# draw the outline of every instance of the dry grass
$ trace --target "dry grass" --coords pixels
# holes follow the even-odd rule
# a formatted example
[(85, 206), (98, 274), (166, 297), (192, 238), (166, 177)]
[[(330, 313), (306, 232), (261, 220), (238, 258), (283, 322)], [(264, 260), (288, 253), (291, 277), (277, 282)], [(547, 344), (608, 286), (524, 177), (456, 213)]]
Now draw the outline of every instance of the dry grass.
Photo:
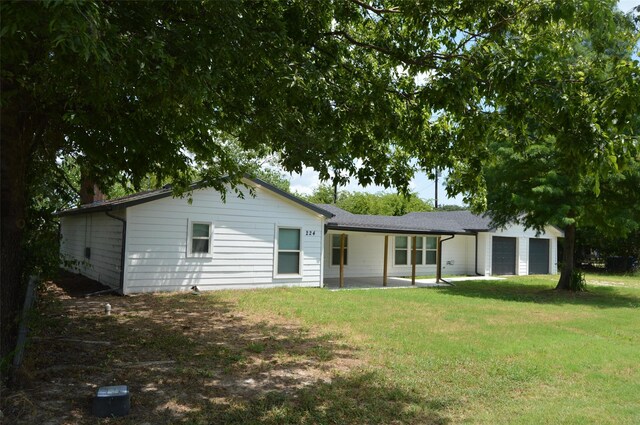
[[(274, 391), (286, 397), (308, 387), (330, 382), (337, 376), (358, 366), (357, 356), (334, 336), (314, 333), (291, 320), (263, 314), (240, 312), (233, 303), (220, 301), (215, 295), (195, 296), (190, 294), (172, 295), (144, 295), (125, 297), (110, 295), (88, 298), (72, 296), (56, 283), (49, 282), (42, 292), (21, 377), (21, 387), (5, 397), (3, 410), (12, 424), (68, 424), (97, 423), (90, 413), (91, 400), (99, 386), (128, 384), (132, 395), (132, 412), (127, 418), (104, 420), (118, 423), (153, 424), (183, 422), (199, 417), (199, 413), (213, 408), (225, 411)], [(103, 311), (107, 301), (113, 308), (109, 317)]]

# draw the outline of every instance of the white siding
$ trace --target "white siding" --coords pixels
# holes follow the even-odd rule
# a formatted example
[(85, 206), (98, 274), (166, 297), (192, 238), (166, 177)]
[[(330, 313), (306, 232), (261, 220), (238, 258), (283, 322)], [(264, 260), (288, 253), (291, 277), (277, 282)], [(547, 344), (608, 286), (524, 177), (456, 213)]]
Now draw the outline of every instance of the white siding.
[[(447, 240), (442, 243), (442, 275), (472, 275), (475, 261), (475, 240), (473, 236), (460, 235), (456, 235), (453, 239)], [(449, 237), (444, 235), (443, 239)]]
[(492, 236), (487, 233), (478, 233), (478, 273), (485, 275), (491, 275), (492, 242)]
[(558, 264), (557, 259), (558, 253), (557, 248), (558, 242), (557, 237), (551, 237), (550, 246), (550, 273), (553, 274), (557, 274), (558, 272)]
[[(67, 268), (113, 288), (119, 288), (120, 278), (122, 235), (122, 222), (106, 215), (104, 212), (61, 217), (61, 255), (67, 260), (75, 261), (75, 265)], [(90, 259), (85, 258), (85, 248), (90, 248)], [(111, 212), (115, 215), (122, 216), (122, 213)]]
[[(237, 198), (233, 193), (228, 193), (225, 204), (221, 199), (219, 193), (211, 189), (194, 190), (191, 205), (186, 199), (166, 198), (129, 207), (127, 211), (127, 229), (125, 279), (125, 293), (186, 290), (196, 284), (200, 290), (231, 288), (248, 288), (278, 286), (321, 286), (321, 263), (324, 217), (267, 190), (256, 188), (256, 198), (246, 193), (244, 199)], [(274, 262), (276, 253), (274, 245), (277, 226), (301, 228), (302, 275), (283, 278), (274, 275)], [(186, 255), (188, 227), (189, 220), (213, 223), (212, 257), (208, 258), (191, 258)]]
[(529, 250), (529, 243), (528, 238), (524, 237), (518, 237), (516, 243), (516, 255), (517, 259), (516, 270), (517, 275), (528, 275)]
[[(345, 277), (375, 277), (383, 275), (384, 259), (384, 241), (385, 235), (381, 233), (347, 232), (329, 231), (325, 237), (325, 256), (324, 277), (333, 278), (339, 277), (339, 265), (331, 265), (331, 235), (345, 233), (348, 237), (347, 265), (345, 265)], [(453, 239), (443, 242), (442, 262), (443, 274), (469, 274), (468, 270), (473, 270), (475, 239), (471, 236), (458, 235)], [(394, 265), (394, 235), (389, 235), (388, 260), (388, 276), (411, 276), (412, 269), (411, 265)], [(436, 265), (416, 265), (416, 274), (420, 276), (436, 275)], [(442, 239), (450, 236), (446, 235)]]

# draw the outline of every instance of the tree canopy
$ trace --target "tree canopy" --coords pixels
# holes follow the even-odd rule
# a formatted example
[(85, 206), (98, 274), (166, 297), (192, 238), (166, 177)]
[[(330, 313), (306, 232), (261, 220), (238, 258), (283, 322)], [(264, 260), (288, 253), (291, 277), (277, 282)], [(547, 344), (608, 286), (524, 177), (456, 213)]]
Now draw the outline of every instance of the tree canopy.
[[(35, 234), (32, 195), (55, 180), (63, 157), (69, 157), (101, 185), (132, 181), (137, 188), (148, 175), (171, 180), (177, 193), (188, 186), (195, 170), (208, 184), (222, 190), (226, 183), (236, 184), (255, 158), (276, 153), (284, 170), (300, 172), (304, 165), (318, 170), (322, 179), (339, 184), (354, 176), (364, 185), (373, 183), (405, 191), (416, 169), (450, 168), (449, 194), (465, 193), (467, 203), (484, 209), (503, 159), (528, 152), (541, 164), (545, 155), (555, 157), (557, 181), (536, 185), (536, 193), (547, 193), (553, 187), (593, 188), (594, 196), (604, 196), (606, 186), (632, 181), (626, 173), (637, 163), (638, 61), (630, 58), (639, 33), (615, 8), (615, 2), (586, 0), (380, 1), (343, 0), (312, 2), (302, 0), (250, 1), (145, 2), (52, 1), (0, 3), (2, 138), (2, 357), (7, 358), (13, 344), (25, 273), (33, 271), (25, 263), (25, 241)], [(535, 199), (525, 196), (528, 186), (519, 186), (513, 202), (520, 205), (494, 217), (498, 221), (525, 216), (525, 224), (537, 226), (544, 220), (558, 220), (567, 226), (579, 219), (567, 201), (563, 216), (538, 213)]]
[[(399, 216), (412, 212), (434, 211), (431, 203), (420, 198), (414, 193), (405, 194), (395, 193), (379, 193), (375, 194), (362, 192), (339, 191), (335, 205), (338, 207), (355, 214), (376, 215)], [(310, 196), (301, 196), (309, 202), (315, 203), (334, 204), (334, 188), (328, 185), (319, 185)]]
[(471, 124), (461, 134), (479, 127), (487, 141), (482, 168), (487, 190), (487, 207), (495, 223), (502, 225), (515, 220), (537, 230), (550, 223), (562, 227), (566, 233), (562, 275), (558, 287), (569, 288), (573, 271), (573, 247), (576, 227), (591, 226), (601, 234), (624, 238), (640, 226), (640, 143), (640, 68), (633, 56), (638, 53), (638, 33), (629, 17), (614, 15), (602, 23), (602, 11), (587, 6), (578, 12), (594, 22), (590, 27), (576, 28), (564, 21), (549, 25), (544, 33), (526, 34), (526, 23), (521, 27), (515, 26), (512, 37), (483, 46), (495, 58), (501, 51), (505, 60), (516, 61), (518, 66), (507, 69), (507, 64), (496, 61), (487, 62), (486, 73), (495, 77), (491, 78), (492, 90), (483, 90), (484, 96), (477, 102), (484, 107), (465, 119)]

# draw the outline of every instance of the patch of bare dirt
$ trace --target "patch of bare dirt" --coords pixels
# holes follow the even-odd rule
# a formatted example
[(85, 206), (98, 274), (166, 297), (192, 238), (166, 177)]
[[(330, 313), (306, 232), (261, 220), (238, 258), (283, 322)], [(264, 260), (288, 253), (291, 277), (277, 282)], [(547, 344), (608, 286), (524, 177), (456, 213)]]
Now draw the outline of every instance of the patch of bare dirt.
[[(83, 278), (68, 276), (46, 284), (40, 296), (18, 388), (3, 394), (4, 423), (25, 424), (83, 424), (87, 423), (154, 424), (183, 422), (192, 414), (219, 405), (229, 405), (275, 392), (293, 397), (302, 388), (331, 380), (360, 365), (357, 355), (335, 335), (323, 335), (278, 316), (259, 315), (239, 310), (235, 304), (223, 301), (213, 293), (198, 296), (189, 294), (153, 294), (122, 297), (110, 294), (84, 298), (84, 294), (105, 289)], [(128, 385), (131, 395), (131, 413), (125, 418), (100, 420), (91, 416), (91, 401), (98, 388), (106, 385)], [(105, 313), (105, 303), (111, 304), (111, 316)]]

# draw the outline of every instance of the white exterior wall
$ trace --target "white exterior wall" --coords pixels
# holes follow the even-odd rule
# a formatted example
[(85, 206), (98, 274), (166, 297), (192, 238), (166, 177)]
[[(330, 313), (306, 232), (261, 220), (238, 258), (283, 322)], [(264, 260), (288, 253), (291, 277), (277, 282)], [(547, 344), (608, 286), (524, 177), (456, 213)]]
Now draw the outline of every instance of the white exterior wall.
[[(385, 235), (381, 233), (349, 232), (329, 231), (325, 237), (324, 266), (324, 277), (333, 278), (339, 277), (339, 265), (331, 265), (331, 243), (332, 235), (344, 233), (348, 235), (347, 262), (344, 269), (345, 277), (374, 277), (383, 275), (384, 259), (384, 243)], [(457, 235), (454, 239), (443, 241), (442, 264), (444, 274), (468, 274), (469, 270), (473, 270), (475, 241), (472, 236)], [(388, 276), (402, 277), (411, 276), (412, 270), (411, 265), (394, 265), (394, 235), (389, 235), (388, 258)], [(416, 274), (420, 276), (436, 275), (436, 265), (416, 265)], [(410, 237), (413, 235), (397, 235)], [(450, 236), (446, 235), (442, 239)]]
[[(127, 208), (127, 231), (124, 293), (189, 290), (195, 284), (201, 290), (232, 288), (249, 288), (279, 286), (298, 286), (317, 287), (321, 285), (324, 217), (267, 190), (257, 187), (255, 199), (247, 193), (243, 200), (229, 193), (224, 204), (219, 193), (212, 189), (194, 190), (192, 205), (185, 199), (167, 197)], [(284, 278), (275, 276), (277, 226), (301, 228), (302, 275)], [(189, 220), (211, 222), (213, 226), (212, 257), (194, 258), (186, 256)]]
[[(68, 267), (68, 270), (81, 274), (113, 288), (119, 288), (120, 278), (122, 235), (122, 222), (106, 215), (104, 212), (67, 216), (61, 217), (61, 255), (67, 260), (76, 261), (75, 266)], [(85, 248), (91, 248), (90, 259), (85, 258)], [(123, 212), (111, 212), (111, 214), (123, 217)]]
[[(473, 271), (475, 260), (475, 240), (473, 236), (457, 235), (452, 239), (443, 241), (442, 246), (442, 275), (474, 275)], [(450, 236), (443, 236), (442, 239), (448, 238)], [(433, 276), (436, 273), (434, 265)]]
[(549, 251), (550, 253), (550, 266), (549, 268), (550, 274), (558, 274), (558, 260), (557, 262), (558, 254), (557, 248), (558, 244), (558, 237), (551, 238)]
[(492, 242), (492, 235), (488, 233), (478, 233), (478, 273), (482, 275), (491, 275)]
[(529, 275), (529, 240), (538, 238), (550, 240), (549, 255), (549, 270), (550, 274), (557, 274), (557, 245), (558, 237), (562, 237), (562, 233), (553, 226), (546, 226), (544, 233), (537, 235), (535, 230), (531, 229), (526, 229), (521, 225), (513, 225), (506, 229), (498, 230), (494, 232), (479, 233), (479, 253), (484, 254), (479, 257), (479, 263), (484, 262), (483, 267), (479, 267), (479, 271), (484, 269), (484, 275), (492, 275), (492, 236), (512, 237), (516, 237), (516, 275)]

